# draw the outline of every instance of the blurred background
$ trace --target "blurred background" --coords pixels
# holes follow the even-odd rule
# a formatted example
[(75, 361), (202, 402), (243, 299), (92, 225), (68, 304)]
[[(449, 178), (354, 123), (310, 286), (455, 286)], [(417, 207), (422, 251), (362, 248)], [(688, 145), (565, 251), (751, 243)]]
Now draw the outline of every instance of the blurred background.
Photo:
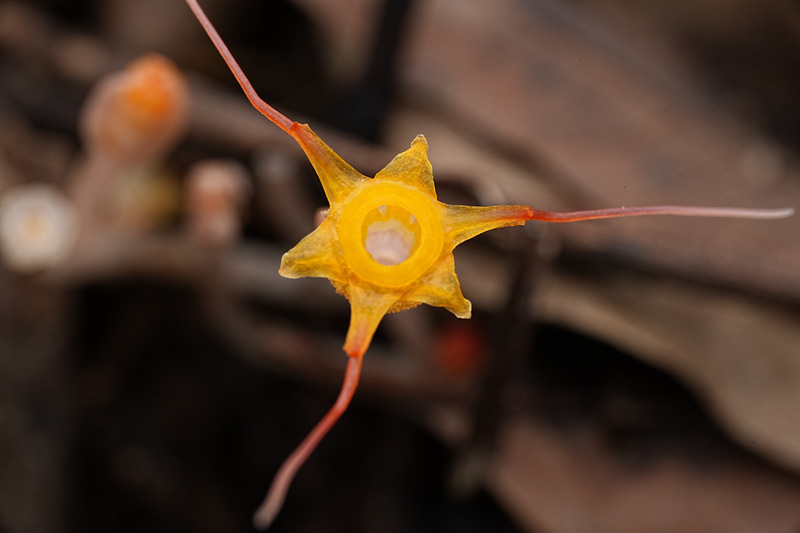
[[(276, 275), (281, 255), (314, 227), (314, 213), (327, 203), (315, 175), (293, 140), (253, 110), (185, 3), (179, 0), (0, 0), (0, 533), (251, 531), (251, 518), (279, 465), (332, 404), (341, 383), (349, 307), (326, 280), (285, 280)], [(800, 532), (800, 217), (769, 221), (652, 217), (506, 229), (473, 240), (456, 249), (456, 270), (475, 315), (468, 322), (427, 306), (386, 317), (367, 355), (362, 381), (351, 408), (302, 469), (272, 530), (300, 532)], [(602, 0), (206, 0), (201, 3), (263, 98), (296, 121), (309, 123), (332, 148), (364, 174), (373, 175), (420, 132), (428, 139), (439, 199), (450, 204), (528, 204), (546, 211), (670, 204), (800, 208), (800, 6), (788, 0), (704, 0), (681, 2)]]

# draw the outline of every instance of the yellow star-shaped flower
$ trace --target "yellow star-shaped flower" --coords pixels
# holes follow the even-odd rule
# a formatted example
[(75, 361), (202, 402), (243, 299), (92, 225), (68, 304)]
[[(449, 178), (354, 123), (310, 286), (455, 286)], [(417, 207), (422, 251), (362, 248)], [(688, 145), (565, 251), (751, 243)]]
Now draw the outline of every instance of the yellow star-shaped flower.
[(292, 278), (311, 276), (328, 278), (351, 303), (351, 320), (344, 347), (349, 357), (343, 385), (335, 404), (279, 469), (266, 498), (254, 517), (255, 526), (267, 527), (279, 512), (290, 484), (298, 469), (346, 409), (357, 387), (363, 356), (380, 321), (386, 313), (424, 304), (445, 307), (459, 317), (466, 318), (471, 315), (471, 304), (462, 294), (454, 266), (453, 249), (459, 244), (490, 229), (523, 224), (529, 220), (564, 222), (612, 217), (663, 214), (669, 215), (762, 218), (779, 218), (792, 215), (793, 209), (764, 210), (670, 206), (615, 208), (562, 213), (534, 210), (527, 206), (470, 207), (444, 204), (437, 200), (425, 138), (420, 135), (412, 143), (410, 148), (397, 156), (372, 179), (360, 174), (336, 154), (305, 125), (294, 122), (277, 111), (259, 97), (196, 0), (186, 0), (238, 81), (253, 106), (300, 144), (317, 172), (331, 206), (323, 222), (283, 257), (280, 274)]
[(186, 0), (256, 109), (295, 139), (303, 149), (319, 176), (330, 205), (327, 215), (321, 224), (283, 257), (279, 273), (290, 278), (311, 276), (328, 278), (351, 303), (351, 319), (344, 347), (349, 356), (343, 384), (335, 404), (283, 464), (274, 479), (266, 498), (254, 516), (255, 526), (264, 528), (270, 525), (280, 510), (291, 482), (299, 468), (347, 408), (357, 387), (363, 356), (381, 319), (388, 312), (401, 310), (424, 303), (444, 307), (460, 317), (467, 318), (471, 313), (471, 303), (463, 297), (454, 268), (453, 249), (462, 242), (493, 228), (523, 224), (536, 213), (528, 206), (473, 207), (446, 205), (437, 200), (425, 138), (420, 135), (412, 143), (410, 148), (397, 156), (372, 179), (362, 175), (337, 155), (306, 125), (296, 123), (274, 109), (260, 98), (196, 0)]
[(346, 163), (306, 126), (295, 123), (290, 132), (301, 145), (318, 173), (330, 205), (327, 215), (321, 224), (283, 257), (280, 274), (288, 278), (311, 277), (326, 277), (351, 303), (351, 320), (344, 348), (348, 355), (358, 357), (364, 354), (380, 321), (385, 314), (422, 304), (444, 307), (460, 318), (469, 318), (472, 304), (463, 296), (454, 267), (453, 249), (462, 242), (488, 230), (504, 226), (521, 225), (531, 218), (532, 210), (527, 206), (470, 207), (449, 205), (437, 201), (425, 138), (421, 135), (416, 137), (408, 150), (398, 155), (373, 178), (366, 177)]

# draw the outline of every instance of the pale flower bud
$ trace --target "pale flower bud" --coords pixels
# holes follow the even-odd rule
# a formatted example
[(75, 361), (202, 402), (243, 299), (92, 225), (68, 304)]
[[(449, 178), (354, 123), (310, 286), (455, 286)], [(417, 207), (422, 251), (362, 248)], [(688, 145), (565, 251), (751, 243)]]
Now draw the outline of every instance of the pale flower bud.
[(238, 238), (241, 228), (242, 209), (251, 191), (248, 174), (244, 166), (237, 162), (228, 160), (212, 160), (198, 163), (191, 168), (188, 174), (187, 183), (186, 209), (188, 217), (189, 230), (193, 237), (203, 244), (214, 247), (220, 247), (230, 244)]

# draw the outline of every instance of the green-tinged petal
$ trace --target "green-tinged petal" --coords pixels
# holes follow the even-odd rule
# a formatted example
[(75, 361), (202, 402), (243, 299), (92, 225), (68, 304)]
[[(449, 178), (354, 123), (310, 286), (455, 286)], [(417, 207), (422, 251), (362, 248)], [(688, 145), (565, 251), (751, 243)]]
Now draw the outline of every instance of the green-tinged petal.
[(397, 300), (397, 295), (392, 292), (381, 291), (377, 292), (368, 287), (358, 284), (351, 284), (349, 288), (349, 298), (351, 306), (351, 320), (343, 350), (350, 356), (359, 357), (365, 353), (381, 320)]
[(443, 208), (442, 219), (445, 232), (453, 247), (482, 233), (493, 229), (510, 226), (524, 225), (531, 218), (532, 210), (529, 206), (493, 206), (487, 207), (440, 204)]
[(435, 199), (436, 195), (433, 179), (432, 168), (427, 155), (428, 146), (424, 135), (418, 135), (412, 142), (409, 149), (399, 154), (382, 170), (375, 177), (376, 181), (383, 180), (406, 184), (416, 188)]
[(348, 280), (344, 269), (334, 223), (331, 218), (326, 218), (315, 230), (304, 238), (293, 248), (283, 255), (279, 272), (283, 276), (289, 278), (312, 277), (322, 277), (346, 284)]
[(307, 125), (295, 123), (292, 127), (291, 133), (307, 155), (319, 178), (332, 209), (336, 209), (361, 183), (370, 179), (360, 173), (347, 163), (316, 135)]
[(452, 253), (445, 253), (431, 272), (426, 277), (424, 281), (410, 293), (404, 296), (404, 299), (439, 307), (444, 307), (460, 318), (469, 318), (471, 314), (471, 303), (463, 295), (455, 270), (454, 258)]

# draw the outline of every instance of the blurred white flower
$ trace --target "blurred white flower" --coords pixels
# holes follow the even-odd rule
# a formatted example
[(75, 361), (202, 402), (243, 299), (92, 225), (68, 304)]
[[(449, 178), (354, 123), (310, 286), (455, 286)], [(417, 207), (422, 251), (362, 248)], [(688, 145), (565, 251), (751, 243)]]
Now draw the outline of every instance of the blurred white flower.
[(67, 257), (75, 245), (78, 235), (77, 213), (68, 199), (57, 190), (50, 186), (38, 184), (14, 187), (4, 192), (0, 199), (0, 255), (3, 261), (9, 268), (23, 272), (31, 272), (55, 266)]

